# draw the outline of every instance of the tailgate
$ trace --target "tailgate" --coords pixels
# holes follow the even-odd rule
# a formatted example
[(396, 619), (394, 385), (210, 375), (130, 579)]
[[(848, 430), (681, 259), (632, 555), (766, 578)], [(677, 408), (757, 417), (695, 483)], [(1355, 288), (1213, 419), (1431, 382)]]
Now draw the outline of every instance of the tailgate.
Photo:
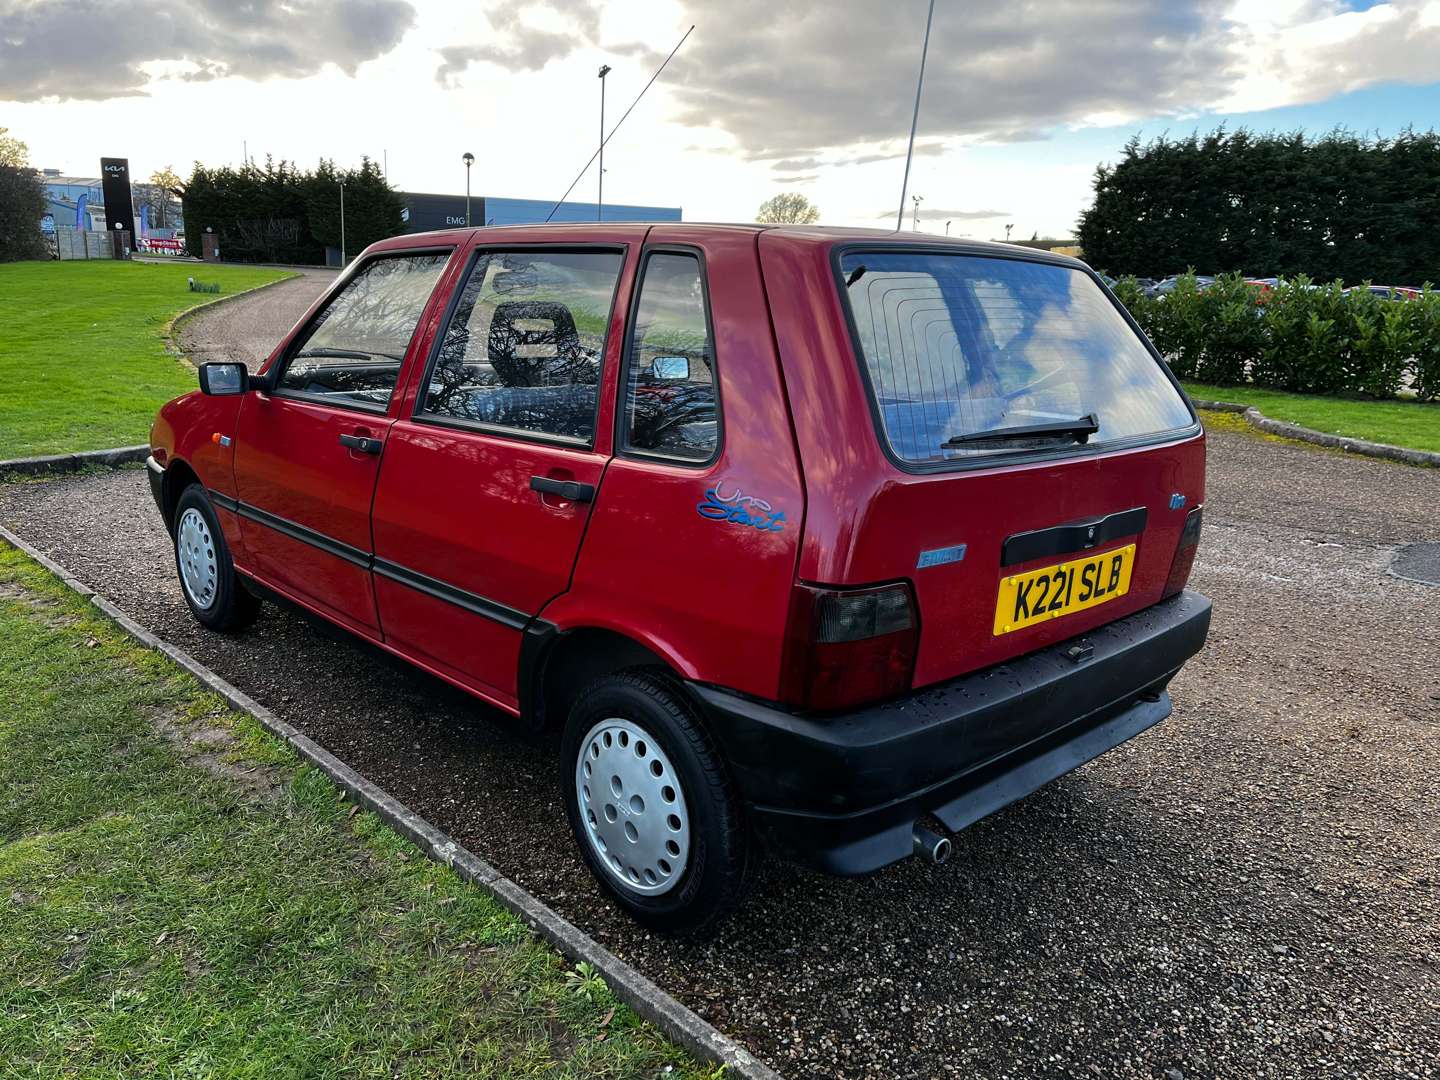
[[(1197, 506), (1203, 491), (1204, 437), (1193, 436), (1183, 441), (1108, 455), (956, 476), (908, 477), (887, 487), (876, 499), (873, 521), (906, 522), (905, 528), (864, 530), (857, 539), (852, 565), (853, 582), (909, 577), (917, 593), (921, 630), (914, 682), (919, 687), (989, 666), (1078, 635), (1160, 601), (1189, 507)], [(1060, 582), (1060, 603), (1052, 614), (1032, 610), (1055, 602), (1051, 584)], [(1021, 619), (1015, 620), (1017, 585), (1006, 586), (1012, 578), (1029, 590), (1022, 595)], [(1072, 573), (1038, 575), (1030, 572), (1077, 563)], [(1120, 580), (1110, 589), (1117, 556), (1124, 564)], [(1096, 571), (1086, 570), (1092, 556), (1105, 556)]]

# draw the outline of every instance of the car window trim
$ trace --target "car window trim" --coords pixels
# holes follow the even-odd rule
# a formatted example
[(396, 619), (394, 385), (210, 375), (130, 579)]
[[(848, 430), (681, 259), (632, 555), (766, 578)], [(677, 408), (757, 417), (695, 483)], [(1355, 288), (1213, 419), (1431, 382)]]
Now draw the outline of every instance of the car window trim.
[[(639, 256), (635, 283), (632, 289), (621, 356), (621, 368), (617, 382), (618, 398), (616, 405), (614, 443), (616, 456), (667, 464), (694, 470), (703, 470), (712, 466), (720, 459), (725, 442), (723, 397), (719, 372), (720, 367), (705, 253), (700, 246), (686, 244), (660, 242), (643, 246)], [(710, 456), (703, 460), (677, 457), (671, 454), (628, 446), (627, 405), (631, 355), (637, 326), (637, 315), (651, 256), (656, 254), (674, 254), (694, 257), (699, 267), (706, 322), (706, 331), (711, 349), (712, 382), (715, 388), (716, 423), (716, 442)]]
[[(445, 309), (440, 327), (435, 335), (415, 392), (410, 420), (419, 424), (571, 449), (591, 451), (595, 449), (605, 368), (605, 354), (609, 345), (609, 333), (614, 320), (621, 282), (624, 277), (630, 246), (627, 242), (556, 242), (549, 243), (477, 245), (469, 252), (466, 265), (456, 283)], [(504, 253), (540, 254), (609, 253), (621, 255), (606, 318), (606, 338), (601, 351), (590, 438), (584, 440), (554, 433), (476, 421), (429, 412), (425, 408), (431, 377), (448, 332), (475, 267), (481, 258)]]
[[(1159, 352), (1132, 315), (1089, 266), (1039, 251), (1012, 253), (978, 248), (961, 243), (951, 244), (860, 241), (835, 245), (829, 252), (836, 301), (843, 315), (853, 356), (858, 369), (877, 442), (886, 458), (898, 469), (917, 476), (1094, 457), (1110, 453), (1183, 441), (1201, 434), (1203, 429), (1193, 402)], [(918, 463), (905, 460), (894, 449), (886, 430), (845, 283), (842, 261), (849, 254), (951, 255), (1050, 265), (1086, 274), (1127, 324), (1183, 402), (1191, 417), (1190, 425), (1098, 443), (1072, 444), (1053, 449), (1010, 450), (960, 459)]]
[[(268, 396), (307, 402), (324, 406), (382, 416), (388, 414), (401, 388), (404, 371), (425, 313), (457, 248), (454, 244), (408, 248), (385, 249), (363, 259), (358, 259), (337, 282), (335, 290), (292, 339), (275, 366), (275, 383)], [(383, 259), (420, 257), (428, 255), (446, 255), (446, 263), (442, 265), (417, 319), (396, 372), (396, 382), (385, 405), (381, 406), (355, 401), (335, 402), (326, 396), (281, 387), (280, 383), (296, 355), (308, 340), (310, 330), (354, 279), (366, 268)]]

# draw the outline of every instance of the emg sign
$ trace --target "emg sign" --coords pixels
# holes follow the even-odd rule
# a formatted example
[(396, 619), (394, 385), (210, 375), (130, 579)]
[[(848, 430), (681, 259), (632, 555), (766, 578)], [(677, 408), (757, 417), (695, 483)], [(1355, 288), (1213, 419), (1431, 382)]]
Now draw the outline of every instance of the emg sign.
[[(463, 195), (456, 196), (437, 194), (400, 192), (403, 206), (402, 218), (405, 232), (414, 233), (466, 226), (466, 201)], [(481, 196), (472, 196), (470, 203), (470, 221), (477, 226), (485, 221), (485, 199)]]

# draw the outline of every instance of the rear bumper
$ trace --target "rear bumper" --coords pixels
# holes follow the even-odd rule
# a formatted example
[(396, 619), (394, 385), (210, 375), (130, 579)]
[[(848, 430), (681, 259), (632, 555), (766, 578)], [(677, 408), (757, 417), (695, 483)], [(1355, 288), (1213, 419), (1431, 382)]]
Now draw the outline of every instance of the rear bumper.
[[(1205, 644), (1212, 606), (1202, 595), (1188, 591), (1085, 635), (995, 667), (847, 714), (809, 718), (702, 684), (689, 685), (723, 747), (759, 830), (785, 854), (830, 872), (849, 875), (872, 871), (911, 854), (914, 821), (929, 813), (951, 830), (961, 830), (1163, 720), (1172, 708), (1165, 687), (1179, 668)], [(1079, 660), (1068, 654), (1077, 643), (1094, 650)]]

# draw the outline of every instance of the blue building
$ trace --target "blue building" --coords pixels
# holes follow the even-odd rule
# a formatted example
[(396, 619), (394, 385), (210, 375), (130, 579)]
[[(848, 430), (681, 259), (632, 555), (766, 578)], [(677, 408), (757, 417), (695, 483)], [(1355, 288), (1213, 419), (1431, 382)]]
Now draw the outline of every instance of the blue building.
[(77, 177), (62, 175), (57, 169), (44, 169), (41, 175), (46, 201), (46, 213), (52, 217), (55, 226), (105, 231), (106, 222), (100, 178), (96, 177)]
[[(462, 226), (466, 223), (466, 197), (440, 194), (400, 192), (407, 233), (418, 233)], [(543, 223), (555, 205), (552, 201), (472, 195), (469, 201), (470, 224), (477, 226), (501, 226)], [(682, 208), (645, 206), (607, 202), (603, 208), (603, 220), (607, 222), (650, 222), (682, 220)], [(597, 220), (596, 203), (570, 200), (561, 204), (550, 219), (554, 222), (593, 222)]]

